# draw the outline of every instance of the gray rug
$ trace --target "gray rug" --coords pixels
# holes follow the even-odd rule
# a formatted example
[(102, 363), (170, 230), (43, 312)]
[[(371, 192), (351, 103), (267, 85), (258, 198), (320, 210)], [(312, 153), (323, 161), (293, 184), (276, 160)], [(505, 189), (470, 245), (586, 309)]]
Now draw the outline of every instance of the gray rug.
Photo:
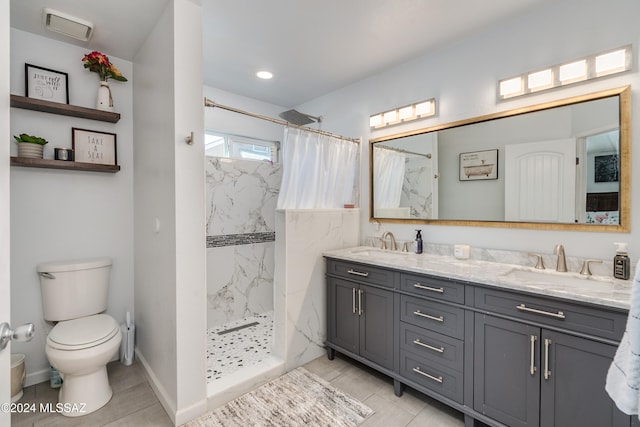
[(300, 367), (239, 397), (223, 406), (187, 423), (185, 427), (235, 426), (239, 427), (260, 426), (313, 427), (317, 426), (338, 427), (353, 427), (358, 425), (374, 411), (357, 400), (331, 386), (328, 382)]

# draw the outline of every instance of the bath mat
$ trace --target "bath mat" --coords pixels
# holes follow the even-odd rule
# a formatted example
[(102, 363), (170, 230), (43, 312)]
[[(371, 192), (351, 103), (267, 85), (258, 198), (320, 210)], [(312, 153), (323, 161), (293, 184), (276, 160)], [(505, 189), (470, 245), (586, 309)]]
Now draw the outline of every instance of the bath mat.
[(267, 426), (290, 427), (318, 427), (322, 426), (341, 427), (354, 427), (358, 425), (374, 411), (362, 403), (337, 389), (321, 378), (301, 367), (261, 386), (198, 418), (187, 423), (184, 427), (263, 427)]

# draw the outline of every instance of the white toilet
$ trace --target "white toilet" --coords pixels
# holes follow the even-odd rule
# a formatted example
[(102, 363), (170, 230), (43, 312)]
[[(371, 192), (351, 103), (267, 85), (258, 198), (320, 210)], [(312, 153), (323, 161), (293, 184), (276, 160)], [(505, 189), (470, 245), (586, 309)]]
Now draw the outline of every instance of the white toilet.
[(117, 354), (122, 339), (122, 335), (119, 324), (110, 316), (103, 313), (106, 309), (110, 269), (113, 261), (107, 257), (73, 261), (44, 263), (37, 266), (41, 284), (45, 320), (58, 322), (47, 336), (45, 351), (51, 365), (59, 371), (63, 379), (63, 383), (59, 393), (59, 403), (65, 416), (79, 416), (88, 414), (102, 407), (110, 400), (112, 393), (107, 374), (106, 365)]

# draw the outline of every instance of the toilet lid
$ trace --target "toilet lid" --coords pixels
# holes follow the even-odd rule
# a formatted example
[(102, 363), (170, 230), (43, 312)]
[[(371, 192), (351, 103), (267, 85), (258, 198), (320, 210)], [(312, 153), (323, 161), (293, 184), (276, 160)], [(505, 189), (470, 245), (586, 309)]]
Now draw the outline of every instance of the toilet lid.
[(69, 350), (92, 347), (101, 344), (116, 335), (120, 328), (116, 321), (111, 316), (104, 314), (100, 314), (91, 316), (60, 322), (51, 331), (48, 336), (48, 342), (52, 347)]

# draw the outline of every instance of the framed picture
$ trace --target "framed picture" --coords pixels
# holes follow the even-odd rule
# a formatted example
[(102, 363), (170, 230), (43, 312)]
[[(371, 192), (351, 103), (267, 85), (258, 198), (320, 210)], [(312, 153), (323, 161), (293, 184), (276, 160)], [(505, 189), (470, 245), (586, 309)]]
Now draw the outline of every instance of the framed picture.
[(603, 155), (594, 157), (594, 172), (595, 182), (599, 183), (612, 182), (619, 182), (619, 155)]
[(68, 104), (69, 102), (68, 75), (69, 74), (62, 72), (29, 64), (25, 64), (25, 92), (27, 97), (49, 101)]
[(116, 134), (90, 130), (76, 128), (72, 128), (72, 145), (74, 152), (75, 162), (79, 162), (108, 165), (117, 165)]
[(460, 153), (459, 158), (459, 181), (490, 180), (498, 179), (498, 149), (492, 149), (494, 150), (476, 151), (474, 152)]

